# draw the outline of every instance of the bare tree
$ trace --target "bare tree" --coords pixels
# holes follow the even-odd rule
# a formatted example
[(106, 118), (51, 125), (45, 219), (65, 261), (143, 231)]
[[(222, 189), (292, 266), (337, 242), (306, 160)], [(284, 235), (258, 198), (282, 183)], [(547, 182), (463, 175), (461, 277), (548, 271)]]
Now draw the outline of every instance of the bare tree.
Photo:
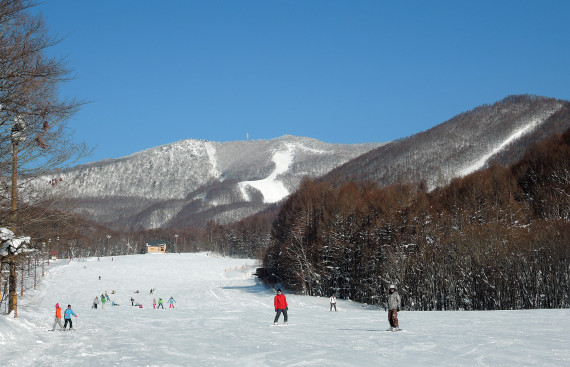
[[(28, 10), (35, 4), (28, 0), (6, 0), (0, 2), (0, 171), (3, 183), (0, 187), (0, 208), (5, 209), (9, 198), (15, 195), (7, 189), (18, 184), (16, 188), (39, 175), (74, 162), (87, 153), (86, 146), (72, 142), (73, 135), (68, 126), (68, 121), (79, 109), (82, 103), (75, 100), (61, 100), (57, 88), (68, 79), (70, 71), (63, 59), (46, 55), (46, 50), (59, 41), (50, 36), (41, 16), (32, 15)], [(1, 218), (3, 222), (15, 227), (14, 208), (10, 208), (13, 216)], [(36, 196), (36, 200), (41, 202), (46, 197), (43, 193)], [(12, 186), (8, 177), (16, 177), (20, 180), (12, 180)], [(30, 195), (27, 199), (34, 202), (34, 198)]]
[[(81, 103), (74, 100), (61, 100), (57, 88), (68, 78), (70, 71), (63, 59), (47, 55), (47, 49), (56, 44), (58, 40), (50, 36), (42, 17), (31, 14), (30, 10), (35, 4), (30, 0), (0, 0), (0, 222), (18, 234), (25, 233), (24, 223), (45, 219), (46, 213), (55, 211), (33, 210), (22, 216), (22, 209), (51, 206), (44, 193), (35, 194), (27, 192), (26, 205), (18, 206), (18, 193), (20, 188), (35, 177), (55, 168), (60, 168), (75, 161), (87, 152), (85, 145), (72, 143), (73, 134), (68, 127), (68, 121), (78, 110)], [(15, 277), (10, 274), (10, 289), (15, 288)]]

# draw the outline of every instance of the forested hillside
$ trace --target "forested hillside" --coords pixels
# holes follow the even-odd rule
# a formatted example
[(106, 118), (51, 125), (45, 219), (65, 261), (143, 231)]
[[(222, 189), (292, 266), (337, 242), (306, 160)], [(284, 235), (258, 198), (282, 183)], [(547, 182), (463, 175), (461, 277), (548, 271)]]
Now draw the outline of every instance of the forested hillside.
[(428, 193), (422, 185), (400, 184), (380, 188), (374, 183), (348, 183), (338, 186), (322, 181), (305, 180), (298, 191), (289, 197), (282, 207), (272, 229), (273, 243), (263, 258), (269, 281), (277, 282), (306, 294), (327, 296), (334, 292), (340, 297), (368, 303), (381, 303), (390, 283), (398, 284), (405, 310), (469, 309), (474, 310), (569, 307), (570, 241), (570, 129), (562, 135), (555, 135), (532, 147), (519, 162), (509, 167), (495, 165), (462, 178), (455, 179), (449, 184)]
[(460, 177), (495, 163), (509, 165), (519, 160), (530, 145), (556, 133), (562, 133), (570, 127), (570, 102), (531, 95), (518, 95), (508, 97), (491, 105), (483, 105), (458, 115), (426, 131), (392, 142), (362, 155), (331, 171), (322, 179), (337, 185), (353, 181), (372, 181), (382, 186), (406, 182), (424, 182), (428, 189), (447, 184), (455, 177)]

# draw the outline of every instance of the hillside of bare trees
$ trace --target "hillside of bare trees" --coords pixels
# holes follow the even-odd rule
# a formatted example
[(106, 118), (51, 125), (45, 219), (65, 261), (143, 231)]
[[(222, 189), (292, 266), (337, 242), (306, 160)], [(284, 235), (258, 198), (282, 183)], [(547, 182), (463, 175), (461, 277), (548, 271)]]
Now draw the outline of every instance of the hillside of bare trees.
[(532, 147), (519, 162), (507, 168), (496, 165), (453, 181), (429, 193), (422, 185), (398, 184), (380, 188), (374, 183), (348, 183), (338, 186), (326, 182), (304, 181), (300, 189), (285, 202), (272, 229), (273, 244), (266, 252), (263, 259), (268, 281), (280, 283), (305, 294), (327, 296), (334, 292), (340, 297), (368, 303), (382, 303), (391, 283), (398, 284), (405, 310), (478, 310), (569, 307), (570, 284), (570, 129), (562, 135), (555, 135)]
[(460, 177), (493, 164), (509, 165), (519, 160), (530, 145), (556, 133), (562, 133), (570, 127), (570, 102), (529, 95), (518, 95), (508, 97), (491, 105), (483, 105), (458, 115), (443, 123), (421, 133), (386, 144), (348, 162), (325, 175), (323, 179), (338, 185), (353, 181), (371, 181), (383, 186), (406, 182), (424, 182), (430, 190), (436, 187), (449, 183), (454, 177)]

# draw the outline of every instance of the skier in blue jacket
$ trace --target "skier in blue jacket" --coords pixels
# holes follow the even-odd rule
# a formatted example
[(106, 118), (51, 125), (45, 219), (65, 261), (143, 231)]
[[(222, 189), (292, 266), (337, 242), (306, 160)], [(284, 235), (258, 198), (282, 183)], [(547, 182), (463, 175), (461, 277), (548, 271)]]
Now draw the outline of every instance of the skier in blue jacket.
[(70, 327), (70, 331), (73, 327), (72, 326), (72, 322), (71, 317), (72, 315), (76, 317), (78, 316), (73, 312), (72, 308), (71, 310), (71, 305), (68, 305), (68, 306), (64, 313), (64, 318), (65, 320), (63, 329), (65, 330), (66, 327), (69, 321)]

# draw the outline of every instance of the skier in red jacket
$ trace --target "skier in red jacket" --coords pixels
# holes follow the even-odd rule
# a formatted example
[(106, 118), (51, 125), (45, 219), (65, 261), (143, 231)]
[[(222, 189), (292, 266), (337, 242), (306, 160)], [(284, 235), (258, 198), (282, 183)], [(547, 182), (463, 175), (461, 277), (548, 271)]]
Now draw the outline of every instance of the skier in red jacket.
[(274, 305), (276, 313), (275, 319), (274, 320), (274, 324), (276, 325), (278, 324), (278, 320), (281, 314), (282, 312), (284, 316), (284, 324), (287, 324), (288, 320), (288, 316), (287, 313), (288, 307), (285, 295), (281, 294), (281, 289), (277, 289), (277, 294), (274, 299)]

